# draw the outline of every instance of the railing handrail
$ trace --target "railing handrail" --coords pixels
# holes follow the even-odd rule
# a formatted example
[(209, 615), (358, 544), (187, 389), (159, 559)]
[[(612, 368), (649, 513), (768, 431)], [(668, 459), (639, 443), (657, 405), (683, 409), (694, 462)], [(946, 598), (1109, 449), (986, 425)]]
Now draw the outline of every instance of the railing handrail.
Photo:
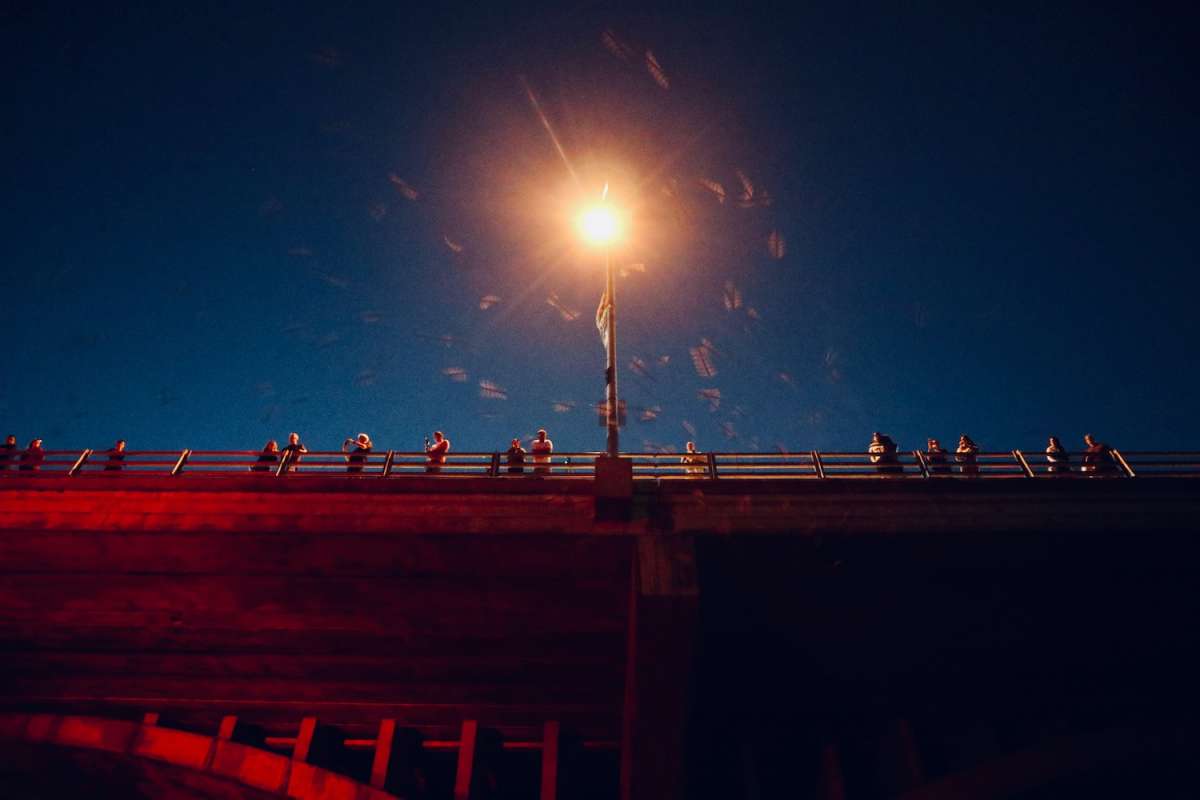
[[(1105, 455), (1076, 451), (1052, 462), (1040, 451), (984, 451), (968, 455), (947, 451), (937, 460), (921, 449), (878, 454), (860, 451), (752, 452), (654, 453), (622, 453), (631, 462), (636, 479), (782, 479), (827, 480), (877, 478), (1051, 479), (1074, 478), (1200, 477), (1200, 451), (1124, 451), (1113, 448)], [(250, 472), (282, 478), (289, 476), (312, 477), (346, 475), (359, 477), (410, 478), (418, 476), (511, 478), (517, 476), (592, 477), (600, 451), (561, 451), (540, 458), (527, 451), (522, 462), (509, 463), (506, 451), (463, 451), (446, 453), (439, 462), (431, 462), (424, 451), (374, 450), (367, 452), (321, 451), (268, 453), (262, 450), (126, 450), (118, 461), (109, 450), (77, 450), (41, 450), (39, 460), (26, 463), (24, 450), (10, 451), (0, 465), (0, 476), (79, 476), (232, 475)]]

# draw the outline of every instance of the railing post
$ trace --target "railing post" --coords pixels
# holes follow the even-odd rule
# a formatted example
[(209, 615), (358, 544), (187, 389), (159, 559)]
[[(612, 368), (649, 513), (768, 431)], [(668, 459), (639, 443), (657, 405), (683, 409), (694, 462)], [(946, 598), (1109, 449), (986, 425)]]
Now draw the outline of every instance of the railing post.
[(1027, 478), (1032, 478), (1036, 477), (1035, 473), (1025, 457), (1022, 451), (1018, 449), (1012, 451), (1012, 455), (1018, 461)]
[(815, 450), (810, 451), (810, 456), (816, 473), (819, 479), (825, 479), (826, 476), (819, 452)]
[(930, 472), (924, 456), (921, 451), (915, 449), (912, 453), (920, 468), (923, 478), (930, 478)]
[(395, 452), (394, 450), (388, 450), (386, 456), (381, 475), (381, 477), (387, 477), (391, 475), (394, 460)]
[(1118, 450), (1114, 449), (1111, 451), (1113, 456), (1121, 467), (1124, 470), (1128, 477), (1136, 477), (1136, 474), (1124, 457)]
[(710, 451), (707, 455), (707, 465), (710, 479), (716, 479), (719, 477), (716, 462), (715, 453)]
[(189, 449), (185, 449), (181, 453), (177, 461), (171, 470), (170, 475), (175, 476), (181, 473), (192, 451)]
[(68, 477), (76, 475), (93, 452), (93, 449), (84, 449), (67, 473)]
[(282, 475), (286, 472), (287, 468), (291, 461), (293, 453), (294, 452), (289, 450), (284, 452), (281, 457), (274, 476), (278, 477)]
[(491, 456), (491, 460), (488, 474), (491, 477), (496, 477), (499, 475), (500, 467), (500, 453), (493, 453)]

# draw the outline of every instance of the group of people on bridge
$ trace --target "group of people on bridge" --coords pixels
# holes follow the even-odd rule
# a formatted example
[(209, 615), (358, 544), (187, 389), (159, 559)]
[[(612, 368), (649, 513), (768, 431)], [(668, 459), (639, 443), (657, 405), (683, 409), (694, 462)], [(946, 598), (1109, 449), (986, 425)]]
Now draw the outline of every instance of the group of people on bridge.
[[(922, 453), (929, 472), (934, 475), (948, 475), (956, 468), (959, 474), (970, 477), (978, 477), (980, 470), (978, 460), (980, 448), (967, 434), (962, 434), (952, 455), (943, 448), (936, 438), (928, 438), (926, 448)], [(1112, 449), (1108, 444), (1097, 441), (1089, 432), (1083, 438), (1085, 449), (1081, 454), (1079, 471), (1086, 474), (1108, 474), (1117, 471), (1117, 463)], [(880, 474), (904, 474), (898, 455), (899, 448), (895, 441), (886, 434), (875, 432), (868, 446), (869, 460)], [(1045, 451), (1048, 472), (1052, 474), (1065, 474), (1071, 471), (1071, 455), (1062, 445), (1057, 436), (1050, 436)], [(955, 463), (952, 467), (950, 455)]]
[[(46, 456), (41, 437), (32, 439), (23, 451), (18, 447), (16, 436), (10, 433), (0, 447), (0, 471), (14, 470), (39, 472)], [(126, 441), (120, 438), (103, 454), (107, 456), (104, 471), (118, 471), (124, 468)]]
[[(921, 454), (930, 475), (947, 475), (953, 472), (969, 477), (979, 477), (979, 447), (967, 434), (962, 434), (953, 453), (943, 448), (937, 439), (929, 438)], [(539, 429), (527, 452), (519, 438), (514, 438), (503, 455), (506, 474), (526, 474), (527, 455), (531, 457), (532, 475), (548, 475), (554, 446), (545, 429)], [(297, 432), (292, 432), (282, 450), (275, 439), (269, 440), (249, 469), (254, 472), (296, 471), (304, 455), (310, 453)], [(9, 434), (0, 449), (0, 470), (39, 471), (45, 459), (42, 438), (33, 438), (24, 450), (18, 449), (16, 436)], [(1080, 455), (1078, 471), (1085, 474), (1110, 474), (1117, 471), (1117, 462), (1112, 448), (1089, 433), (1083, 436), (1085, 448)], [(880, 475), (903, 475), (897, 443), (887, 434), (874, 432), (867, 450), (868, 461)], [(345, 457), (347, 474), (363, 474), (374, 444), (366, 432), (343, 441), (341, 450)], [(432, 474), (441, 473), (452, 444), (442, 431), (435, 431), (431, 439), (425, 439), (425, 472)], [(1072, 456), (1055, 436), (1050, 436), (1045, 451), (1048, 474), (1066, 474), (1072, 471)], [(694, 442), (688, 441), (680, 461), (689, 477), (707, 474), (707, 455), (698, 451)], [(105, 457), (103, 471), (119, 471), (125, 468), (126, 441), (120, 438), (108, 449), (97, 454)]]
[[(533, 474), (545, 474), (549, 472), (549, 465), (553, 451), (553, 442), (548, 437), (545, 429), (539, 429), (531, 444), (531, 452), (525, 450), (519, 438), (513, 438), (509, 448), (505, 453), (506, 469), (509, 474), (521, 474), (525, 472), (526, 455), (532, 455)], [(269, 440), (260, 453), (256, 462), (250, 469), (256, 472), (276, 471), (286, 458), (286, 471), (296, 471), (303, 455), (310, 451), (302, 444), (298, 432), (289, 434), (289, 444), (281, 450), (276, 440)], [(347, 472), (353, 474), (362, 473), (374, 448), (373, 442), (367, 433), (360, 433), (354, 437), (348, 437), (343, 443), (341, 449), (345, 455)], [(440, 473), (445, 465), (451, 446), (450, 441), (441, 430), (433, 432), (432, 441), (427, 437), (424, 444), (425, 472), (432, 474)]]

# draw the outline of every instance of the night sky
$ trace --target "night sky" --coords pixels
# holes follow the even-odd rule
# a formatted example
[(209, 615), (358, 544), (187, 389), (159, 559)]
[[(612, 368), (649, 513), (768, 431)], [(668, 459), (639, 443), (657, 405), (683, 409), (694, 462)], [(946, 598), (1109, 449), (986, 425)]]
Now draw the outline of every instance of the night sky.
[(0, 434), (45, 438), (47, 449), (105, 447), (121, 435), (132, 448), (256, 448), (295, 429), (312, 449), (336, 449), (345, 437), (366, 430), (380, 449), (416, 450), (432, 429), (444, 429), (458, 451), (494, 451), (545, 426), (559, 451), (602, 450), (605, 437), (592, 406), (603, 397), (603, 350), (593, 320), (603, 281), (603, 255), (579, 242), (572, 215), (604, 190), (630, 215), (628, 237), (616, 250), (621, 393), (629, 403), (623, 450), (679, 449), (693, 434), (702, 450), (863, 450), (875, 429), (909, 449), (967, 432), (985, 449), (1040, 448), (1052, 433), (1074, 450), (1085, 431), (1126, 450), (1200, 447), (1191, 419), (1196, 404), (1198, 115), (1196, 23), (1166, 9), (1049, 3), (971, 12), (959, 4), (788, 4), (753, 11), (682, 4), (670, 11), (608, 4), (410, 8), (404, 3), (254, 3), (114, 6), (27, 4), (1, 12), (5, 80), (0, 338), (6, 343), (0, 398)]

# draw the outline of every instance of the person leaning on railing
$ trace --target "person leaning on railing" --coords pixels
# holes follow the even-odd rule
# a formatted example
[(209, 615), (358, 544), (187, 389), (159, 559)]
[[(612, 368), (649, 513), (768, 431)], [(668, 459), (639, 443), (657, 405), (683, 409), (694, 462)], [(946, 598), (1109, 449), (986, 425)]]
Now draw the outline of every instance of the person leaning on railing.
[(303, 454), (307, 454), (310, 451), (300, 441), (299, 433), (293, 432), (289, 434), (289, 443), (283, 450), (283, 457), (287, 459), (287, 472), (295, 472)]
[(1069, 454), (1062, 445), (1058, 437), (1054, 436), (1050, 436), (1045, 451), (1048, 464), (1048, 472), (1052, 474), (1062, 474), (1069, 473), (1070, 469), (1069, 463), (1070, 459)]
[(684, 471), (690, 477), (699, 477), (704, 476), (707, 472), (707, 459), (705, 455), (698, 452), (694, 441), (687, 441), (685, 447), (685, 452), (680, 459), (680, 463), (684, 465)]
[(279, 447), (277, 441), (272, 439), (267, 442), (260, 454), (255, 464), (250, 467), (250, 470), (254, 472), (267, 472), (272, 471), (274, 466), (278, 463), (279, 453)]
[(519, 438), (513, 438), (508, 449), (505, 454), (506, 456), (507, 472), (510, 474), (524, 474), (524, 468), (526, 451), (522, 446)]
[(342, 451), (346, 453), (347, 473), (362, 473), (368, 456), (373, 447), (370, 437), (365, 433), (360, 433), (356, 438), (348, 438), (343, 442)]
[(124, 469), (124, 464), (126, 456), (126, 441), (123, 439), (118, 439), (111, 448), (106, 451), (107, 460), (104, 467), (104, 471), (111, 472), (120, 471)]
[(938, 440), (930, 437), (927, 441), (926, 460), (931, 474), (941, 475), (950, 474), (947, 451), (940, 444)]
[(5, 471), (11, 468), (11, 464), (17, 460), (18, 456), (18, 449), (16, 436), (11, 434), (6, 437), (5, 442), (0, 447), (0, 471)]
[(441, 472), (443, 466), (446, 462), (446, 456), (450, 449), (451, 443), (444, 435), (442, 431), (435, 431), (433, 435), (434, 439), (432, 444), (426, 442), (425, 451), (427, 458), (426, 473), (436, 474)]
[(868, 448), (869, 461), (876, 466), (876, 470), (881, 474), (893, 474), (902, 473), (903, 469), (898, 460), (898, 445), (890, 436), (878, 432), (874, 432)]
[(26, 450), (21, 454), (19, 471), (40, 471), (41, 466), (45, 459), (45, 453), (43, 447), (43, 440), (40, 438), (34, 438), (30, 442)]
[(962, 475), (970, 477), (979, 477), (977, 458), (979, 447), (968, 435), (961, 434), (956, 451), (956, 460), (960, 466), (959, 470)]
[(1116, 471), (1116, 461), (1111, 447), (1106, 443), (1098, 442), (1090, 432), (1083, 437), (1086, 449), (1082, 458), (1081, 472), (1097, 475), (1108, 474)]
[(550, 471), (551, 454), (553, 453), (553, 442), (547, 438), (547, 433), (545, 429), (538, 429), (537, 436), (531, 445), (536, 474), (548, 474)]

